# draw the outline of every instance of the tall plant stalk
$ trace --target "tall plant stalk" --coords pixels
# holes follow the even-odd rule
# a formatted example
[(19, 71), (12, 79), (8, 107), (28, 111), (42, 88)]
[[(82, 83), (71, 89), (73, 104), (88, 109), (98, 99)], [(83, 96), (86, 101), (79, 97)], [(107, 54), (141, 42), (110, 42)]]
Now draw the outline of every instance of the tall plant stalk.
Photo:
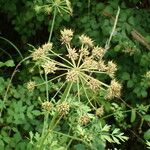
[[(44, 118), (44, 123), (42, 133), (41, 140), (42, 138), (40, 146), (40, 150), (41, 150), (45, 139), (45, 137), (44, 139), (46, 131), (48, 127), (48, 124), (49, 114), (50, 113), (46, 112)], [(57, 11), (56, 12), (56, 7), (54, 7), (54, 13), (51, 27), (49, 36), (48, 41), (48, 43), (50, 43), (53, 31), (54, 27), (54, 25), (56, 17)], [(48, 103), (49, 101), (49, 93), (48, 78), (46, 72), (45, 75), (45, 79), (46, 93), (46, 99)]]
[[(42, 135), (41, 140), (39, 147), (39, 150), (42, 150), (43, 148), (44, 142), (47, 137), (48, 136), (50, 132), (48, 132), (54, 129), (56, 125), (59, 121), (61, 117), (59, 119), (58, 114), (56, 111), (54, 115), (52, 118), (48, 129), (47, 128), (47, 132), (43, 131), (45, 134), (42, 133), (43, 137)], [(68, 96), (69, 93), (72, 86), (72, 82), (68, 82), (67, 86), (61, 98), (58, 102), (58, 104), (59, 104), (65, 101)]]
[(51, 41), (52, 33), (53, 33), (54, 25), (56, 17), (57, 11), (55, 6), (54, 9), (54, 13), (51, 27), (49, 36), (48, 41), (49, 43)]

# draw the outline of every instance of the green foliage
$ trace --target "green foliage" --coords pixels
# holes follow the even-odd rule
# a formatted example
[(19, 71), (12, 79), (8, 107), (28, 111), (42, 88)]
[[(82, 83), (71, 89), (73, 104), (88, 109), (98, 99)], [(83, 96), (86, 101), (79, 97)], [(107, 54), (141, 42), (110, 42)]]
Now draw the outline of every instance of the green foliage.
[(148, 141), (145, 143), (147, 144), (147, 148), (150, 149), (150, 142)]
[(144, 134), (144, 139), (149, 140), (150, 138), (150, 129), (148, 129)]
[[(0, 54), (2, 58), (0, 62), (0, 129), (0, 149), (9, 150), (13, 149), (22, 150), (31, 150), (38, 147), (45, 134), (48, 134), (43, 143), (43, 147), (46, 149), (60, 150), (69, 149), (77, 150), (98, 149), (114, 148), (115, 143), (119, 144), (121, 141), (125, 141), (129, 135), (129, 143), (133, 144), (135, 140), (134, 136), (144, 139), (142, 142), (134, 143), (136, 149), (143, 149), (143, 143), (147, 143), (147, 148), (150, 149), (150, 133), (149, 129), (150, 115), (149, 105), (150, 75), (150, 37), (148, 33), (150, 33), (150, 13), (148, 1), (130, 0), (126, 1), (120, 0), (95, 1), (85, 0), (81, 1), (79, 0), (73, 1), (63, 0), (61, 4), (59, 0), (11, 0), (1, 0), (0, 9), (0, 17), (5, 18), (0, 24), (1, 31), (0, 42), (0, 50), (4, 51)], [(71, 28), (79, 34), (84, 33), (94, 39), (94, 43), (105, 47), (113, 26), (118, 7), (120, 6), (120, 13), (116, 29), (111, 40), (110, 48), (104, 57), (106, 61), (113, 60), (118, 66), (116, 77), (123, 85), (122, 94), (122, 99), (118, 99), (114, 98), (114, 101), (107, 101), (103, 98), (106, 94), (105, 90), (95, 94), (89, 90), (82, 88), (80, 92), (82, 96), (81, 97), (83, 103), (77, 101), (73, 94), (77, 92), (77, 87), (73, 85), (72, 91), (67, 100), (71, 107), (68, 115), (61, 119), (60, 123), (50, 132), (47, 126), (51, 121), (56, 111), (55, 107), (50, 110), (48, 116), (49, 119), (46, 119), (47, 111), (44, 110), (42, 105), (46, 100), (48, 95), (52, 100), (52, 104), (56, 107), (56, 104), (63, 96), (65, 89), (63, 86), (64, 78), (62, 80), (58, 79), (54, 83), (49, 82), (48, 87), (45, 86), (45, 77), (43, 76), (42, 69), (35, 66), (30, 60), (24, 61), (19, 49), (23, 51), (23, 56), (28, 55), (27, 48), (27, 43), (35, 43), (35, 48), (31, 45), (30, 49), (36, 49), (40, 43), (47, 42), (49, 31), (51, 36), (49, 40), (54, 42), (55, 50), (58, 54), (63, 53), (62, 57), (66, 58), (66, 53), (63, 46), (60, 46), (59, 37), (59, 30), (65, 27)], [(87, 95), (90, 99), (92, 104), (97, 108), (103, 105), (104, 115), (95, 117), (95, 110), (90, 108), (90, 104), (87, 101)], [(77, 119), (84, 113), (91, 119), (91, 123), (87, 125), (78, 125)], [(8, 55), (7, 47), (3, 50), (3, 44), (9, 44), (18, 54), (11, 50), (11, 54), (15, 54), (16, 58), (14, 57), (7, 58), (2, 56), (3, 52)], [(35, 91), (28, 91), (26, 82), (30, 80), (41, 86), (35, 86)], [(110, 79), (102, 75), (95, 75), (96, 78), (106, 83), (110, 83)], [(128, 141), (117, 146), (120, 149), (129, 149)], [(17, 63), (18, 59), (22, 58), (23, 65), (16, 68), (14, 72), (12, 71)], [(73, 40), (72, 46), (79, 48), (78, 40), (76, 35)], [(18, 39), (14, 39), (14, 36), (10, 30), (15, 30), (18, 34)], [(6, 34), (16, 42), (14, 44), (7, 39), (2, 37), (7, 37)], [(51, 75), (47, 78), (54, 78), (62, 73), (63, 71), (57, 74)], [(21, 37), (21, 42), (18, 49), (16, 45)], [(106, 144), (109, 142), (113, 143), (114, 145)], [(122, 134), (124, 130), (126, 137)], [(45, 93), (49, 90), (49, 94)], [(5, 23), (6, 19), (9, 22)], [(55, 15), (55, 8), (57, 12)]]
[(13, 61), (14, 60), (9, 60), (5, 62), (0, 62), (0, 67), (5, 67), (3, 66), (10, 67), (14, 67), (15, 65)]

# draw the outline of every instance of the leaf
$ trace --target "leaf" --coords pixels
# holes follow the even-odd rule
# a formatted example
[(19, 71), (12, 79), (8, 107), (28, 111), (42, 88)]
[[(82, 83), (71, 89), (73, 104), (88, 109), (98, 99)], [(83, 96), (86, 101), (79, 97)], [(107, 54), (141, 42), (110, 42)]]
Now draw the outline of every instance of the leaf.
[(31, 142), (34, 136), (33, 132), (31, 130), (29, 133), (30, 138)]
[(86, 150), (86, 147), (82, 144), (78, 144), (74, 146), (75, 150)]
[(106, 6), (102, 3), (98, 3), (96, 6), (97, 12), (98, 12), (104, 8)]
[(145, 121), (146, 121), (150, 122), (150, 115), (144, 115), (143, 117)]
[(129, 16), (128, 23), (131, 25), (135, 25), (135, 21), (133, 16), (131, 16), (130, 18)]
[(33, 110), (32, 113), (33, 114), (36, 116), (42, 115), (40, 114), (42, 113), (38, 110)]
[(122, 12), (120, 15), (120, 19), (119, 20), (123, 22), (125, 22), (127, 18), (127, 16), (126, 12)]
[(4, 100), (3, 102), (0, 98), (0, 109), (1, 109), (5, 108), (5, 105)]
[(134, 82), (131, 80), (130, 79), (127, 83), (127, 86), (128, 88), (132, 88), (134, 86)]
[(150, 138), (150, 129), (148, 129), (144, 134), (144, 138), (145, 140), (149, 140)]
[(113, 135), (112, 137), (114, 142), (118, 144), (120, 144), (119, 140), (115, 137)]
[(72, 11), (71, 4), (69, 0), (66, 0), (66, 4), (69, 10), (70, 15), (72, 15)]
[(148, 141), (146, 141), (147, 148), (150, 149), (150, 142)]
[(122, 79), (125, 80), (129, 80), (130, 78), (130, 74), (126, 72), (125, 71), (122, 75)]
[(109, 131), (111, 126), (106, 124), (102, 129), (101, 131), (108, 132)]
[(112, 133), (112, 134), (116, 134), (121, 130), (119, 128), (115, 128), (113, 132)]
[(4, 150), (4, 144), (3, 140), (0, 139), (0, 149), (3, 150)]
[(119, 51), (121, 50), (121, 45), (117, 45), (116, 47), (115, 45), (114, 51), (118, 52)]
[(108, 141), (108, 142), (112, 143), (113, 141), (110, 137), (109, 135), (101, 135), (101, 139), (104, 141)]
[(130, 122), (133, 123), (135, 121), (136, 117), (136, 110), (134, 109), (131, 110), (131, 115)]
[(108, 7), (107, 5), (103, 11), (104, 14), (113, 14), (113, 10), (112, 6), (108, 5)]
[(143, 98), (146, 97), (147, 97), (147, 91), (143, 90), (142, 89), (141, 94)]
[(3, 63), (4, 62), (0, 62), (0, 67), (6, 66), (9, 67), (14, 67), (15, 65), (13, 60), (9, 60), (5, 62)]

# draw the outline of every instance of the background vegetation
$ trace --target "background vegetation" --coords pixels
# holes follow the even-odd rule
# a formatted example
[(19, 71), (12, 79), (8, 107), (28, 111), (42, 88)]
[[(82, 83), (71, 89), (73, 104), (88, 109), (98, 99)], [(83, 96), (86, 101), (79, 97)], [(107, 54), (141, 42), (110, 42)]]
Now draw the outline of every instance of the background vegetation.
[[(148, 149), (150, 137), (150, 57), (150, 0), (125, 0), (127, 1), (119, 0), (92, 0), (94, 1), (86, 0), (70, 0), (71, 6), (73, 11), (71, 15), (65, 12), (57, 13), (51, 40), (57, 49), (57, 52), (66, 53), (59, 40), (60, 38), (60, 31), (64, 28), (70, 28), (77, 32), (73, 41), (73, 45), (79, 46), (77, 42), (77, 36), (83, 33), (93, 39), (95, 44), (104, 47), (111, 33), (118, 7), (120, 7), (120, 12), (115, 32), (111, 41), (110, 47), (105, 56), (106, 61), (112, 60), (117, 64), (118, 68), (116, 75), (117, 79), (123, 86), (121, 99), (114, 99), (113, 101), (105, 102), (106, 101), (101, 102), (104, 107), (105, 112), (101, 119), (101, 121), (111, 125), (113, 129), (116, 128), (120, 128), (125, 135), (129, 137), (128, 141), (118, 145), (111, 143), (106, 143), (103, 148), (108, 149), (135, 150)], [(51, 28), (54, 13), (53, 9), (46, 7), (42, 10), (39, 6), (45, 5), (49, 1), (43, 0), (11, 0), (1, 0), (0, 5), (0, 54), (1, 58), (0, 63), (0, 109), (1, 113), (0, 124), (0, 149), (9, 150), (14, 149), (18, 150), (33, 149), (32, 140), (33, 136), (37, 141), (39, 135), (36, 133), (40, 133), (43, 126), (43, 112), (41, 109), (41, 98), (46, 100), (45, 91), (45, 86), (37, 87), (34, 92), (29, 92), (25, 85), (29, 80), (33, 80), (37, 83), (41, 83), (42, 79), (40, 78), (38, 69), (32, 70), (33, 64), (28, 60), (26, 61), (15, 70), (15, 74), (13, 77), (13, 72), (18, 63), (24, 58), (30, 55), (29, 50), (33, 50), (33, 46), (38, 47), (47, 42)], [(82, 150), (87, 149), (82, 142), (78, 142), (74, 140), (68, 149)], [(53, 94), (63, 83), (63, 81), (54, 83), (50, 83), (50, 94)], [(103, 76), (97, 76), (97, 78), (109, 83), (109, 80)], [(53, 150), (61, 149), (57, 143), (54, 144)], [(56, 142), (61, 141), (61, 137), (56, 137), (60, 140), (56, 141)], [(62, 125), (64, 132), (66, 127)]]

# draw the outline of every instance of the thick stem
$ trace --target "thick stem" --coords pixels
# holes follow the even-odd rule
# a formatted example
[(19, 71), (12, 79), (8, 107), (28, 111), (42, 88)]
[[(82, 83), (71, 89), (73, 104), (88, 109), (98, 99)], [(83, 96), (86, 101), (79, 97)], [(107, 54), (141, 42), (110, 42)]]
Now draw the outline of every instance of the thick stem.
[[(42, 150), (43, 146), (45, 140), (49, 134), (49, 132), (48, 131), (49, 131), (53, 130), (54, 126), (55, 127), (59, 113), (58, 115), (58, 111), (57, 113), (56, 111), (50, 123), (49, 128), (48, 130), (47, 133), (46, 132), (44, 137), (42, 136), (39, 148), (39, 150)], [(70, 91), (72, 84), (73, 83), (69, 82), (61, 98), (57, 104), (59, 104), (66, 100), (67, 97), (69, 92), (70, 92)]]
[[(68, 94), (70, 90), (70, 87), (73, 85), (71, 84), (73, 83), (69, 82), (61, 98), (57, 104), (59, 104), (63, 102), (64, 100), (65, 102), (65, 98), (66, 99)], [(53, 117), (50, 124), (49, 129), (51, 130), (53, 127), (55, 123), (58, 116), (58, 113), (56, 112)]]
[(48, 128), (48, 122), (49, 112), (46, 112), (45, 116), (44, 117), (44, 123), (42, 132), (42, 136), (40, 137), (43, 137), (47, 128)]
[[(42, 150), (43, 144), (45, 140), (45, 138), (46, 138), (48, 134), (45, 135), (45, 130), (46, 130), (48, 126), (48, 121), (49, 115), (47, 112), (44, 117), (44, 124), (41, 138), (41, 142), (40, 145), (39, 150)], [(51, 40), (52, 34), (54, 26), (56, 15), (57, 11), (56, 13), (56, 8), (54, 8), (54, 14), (52, 22), (49, 36), (48, 40), (48, 44)], [(46, 92), (46, 97), (47, 101), (49, 101), (49, 97), (48, 86), (48, 82), (47, 75), (45, 72), (45, 78)]]

